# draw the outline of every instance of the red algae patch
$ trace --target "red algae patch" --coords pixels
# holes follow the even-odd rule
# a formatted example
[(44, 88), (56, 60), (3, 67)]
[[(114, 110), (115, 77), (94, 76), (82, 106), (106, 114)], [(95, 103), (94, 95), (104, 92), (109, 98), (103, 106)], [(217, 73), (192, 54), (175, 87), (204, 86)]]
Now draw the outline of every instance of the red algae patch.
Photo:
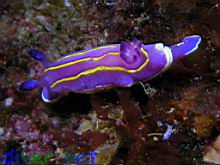
[(215, 124), (216, 123), (214, 118), (210, 116), (203, 114), (199, 115), (194, 117), (194, 121), (193, 126), (194, 124), (194, 131), (198, 136), (198, 137), (202, 138), (203, 137), (208, 137), (210, 134), (212, 129)]

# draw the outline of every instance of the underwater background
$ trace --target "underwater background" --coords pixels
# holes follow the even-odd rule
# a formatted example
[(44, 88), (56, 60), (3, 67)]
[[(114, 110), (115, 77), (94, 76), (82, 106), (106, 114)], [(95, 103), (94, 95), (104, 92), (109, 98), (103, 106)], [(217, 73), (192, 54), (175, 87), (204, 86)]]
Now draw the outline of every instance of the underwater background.
[[(220, 164), (220, 9), (218, 0), (85, 0), (25, 0), (21, 1), (13, 0), (8, 1), (0, 0), (0, 136), (0, 164), (76, 164), (117, 165), (186, 165)], [(43, 65), (27, 55), (30, 48), (36, 48), (45, 52), (50, 60), (54, 61), (66, 53), (90, 48), (112, 43), (118, 43), (136, 38), (147, 44), (161, 42), (167, 45), (171, 45), (179, 42), (186, 36), (196, 34), (202, 36), (202, 41), (197, 51), (175, 64), (165, 72), (153, 79), (142, 84), (137, 84), (129, 88), (119, 88), (91, 94), (78, 94), (70, 93), (56, 102), (49, 104), (43, 102), (41, 98), (39, 88), (27, 93), (19, 90), (19, 85), (26, 79), (39, 79), (43, 73)], [(24, 155), (32, 155), (29, 161), (24, 160)], [(6, 153), (14, 152), (13, 157)]]

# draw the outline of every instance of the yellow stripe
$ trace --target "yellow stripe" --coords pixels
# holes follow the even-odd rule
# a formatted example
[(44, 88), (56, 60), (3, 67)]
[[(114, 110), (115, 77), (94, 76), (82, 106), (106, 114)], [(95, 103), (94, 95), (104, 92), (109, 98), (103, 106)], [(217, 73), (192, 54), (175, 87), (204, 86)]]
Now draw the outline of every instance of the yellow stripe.
[(87, 51), (76, 53), (65, 56), (64, 57), (57, 60), (58, 61), (68, 58), (73, 56), (84, 55), (84, 54), (98, 50), (112, 48), (116, 48), (120, 46), (101, 46), (103, 47), (98, 47)]
[(121, 54), (118, 52), (111, 52), (106, 54), (105, 54), (100, 57), (96, 57), (92, 58), (91, 57), (82, 59), (75, 61), (70, 62), (65, 64), (57, 65), (59, 66), (50, 67), (44, 70), (44, 72), (55, 70), (62, 68), (63, 68), (79, 63), (91, 60), (97, 61), (100, 60), (105, 57), (110, 55), (114, 55), (117, 56)]
[(99, 66), (95, 68), (82, 72), (75, 76), (61, 79), (54, 82), (50, 87), (51, 88), (52, 88), (61, 83), (68, 81), (72, 81), (77, 79), (81, 77), (82, 76), (84, 76), (95, 73), (98, 71), (118, 71), (130, 73), (133, 73), (141, 71), (146, 65), (147, 67), (148, 61), (149, 63), (149, 58), (147, 52), (142, 48), (141, 47), (141, 52), (147, 57), (146, 60), (139, 68), (131, 70), (125, 68), (119, 67), (113, 67)]

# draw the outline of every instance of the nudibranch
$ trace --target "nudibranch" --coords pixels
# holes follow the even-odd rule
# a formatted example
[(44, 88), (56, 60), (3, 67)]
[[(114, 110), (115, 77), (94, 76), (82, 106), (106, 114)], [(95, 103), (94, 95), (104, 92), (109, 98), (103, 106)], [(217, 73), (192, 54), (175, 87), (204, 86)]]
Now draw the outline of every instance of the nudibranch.
[(198, 35), (193, 35), (191, 36), (186, 36), (180, 43), (170, 46), (166, 46), (162, 43), (150, 44), (144, 45), (141, 41), (137, 40), (123, 42), (120, 44), (110, 44), (94, 48), (67, 54), (61, 58), (54, 62), (50, 62), (42, 52), (36, 49), (30, 49), (29, 54), (34, 58), (42, 62), (45, 67), (44, 76), (39, 80), (27, 80), (20, 85), (20, 89), (26, 91), (38, 87), (42, 88), (42, 94), (41, 92), (42, 99), (46, 102), (56, 99), (63, 91), (71, 91), (77, 93), (92, 93), (103, 89), (107, 89), (115, 87), (129, 87), (138, 82), (149, 80), (167, 69), (171, 64), (188, 55), (197, 49), (201, 41), (201, 37)]

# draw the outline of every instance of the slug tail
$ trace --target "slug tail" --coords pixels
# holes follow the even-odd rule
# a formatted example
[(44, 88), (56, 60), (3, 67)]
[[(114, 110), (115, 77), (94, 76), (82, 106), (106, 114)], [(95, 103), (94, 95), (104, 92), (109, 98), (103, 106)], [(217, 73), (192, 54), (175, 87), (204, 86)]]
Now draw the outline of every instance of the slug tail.
[(42, 62), (45, 67), (48, 67), (50, 62), (47, 58), (45, 54), (39, 50), (35, 49), (31, 49), (30, 51), (29, 49), (29, 54), (35, 59)]
[(174, 62), (175, 62), (182, 58), (183, 57), (188, 55), (193, 52), (197, 50), (199, 45), (201, 41), (201, 37), (198, 35), (191, 35), (193, 36), (188, 36), (183, 39), (182, 42), (179, 43), (170, 47), (171, 49), (171, 51), (173, 55)]

